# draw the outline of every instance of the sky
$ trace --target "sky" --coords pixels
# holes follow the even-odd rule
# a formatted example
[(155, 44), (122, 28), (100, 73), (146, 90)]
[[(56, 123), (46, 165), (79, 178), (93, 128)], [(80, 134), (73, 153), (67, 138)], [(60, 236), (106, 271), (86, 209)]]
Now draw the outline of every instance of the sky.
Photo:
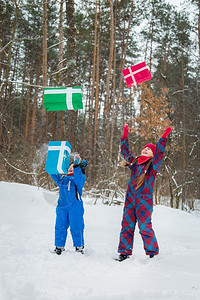
[(181, 3), (183, 3), (183, 0), (166, 0), (166, 2), (171, 3), (169, 4), (174, 5), (178, 7), (179, 9), (181, 7)]

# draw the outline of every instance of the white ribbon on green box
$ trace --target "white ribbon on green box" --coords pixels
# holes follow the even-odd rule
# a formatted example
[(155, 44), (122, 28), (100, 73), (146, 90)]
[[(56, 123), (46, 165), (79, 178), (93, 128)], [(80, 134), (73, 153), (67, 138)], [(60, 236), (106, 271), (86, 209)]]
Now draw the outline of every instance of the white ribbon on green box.
[(82, 109), (83, 109), (82, 96), (82, 94), (81, 87), (66, 87), (68, 88), (62, 87), (58, 87), (60, 88), (44, 88), (44, 106), (47, 111), (73, 110)]

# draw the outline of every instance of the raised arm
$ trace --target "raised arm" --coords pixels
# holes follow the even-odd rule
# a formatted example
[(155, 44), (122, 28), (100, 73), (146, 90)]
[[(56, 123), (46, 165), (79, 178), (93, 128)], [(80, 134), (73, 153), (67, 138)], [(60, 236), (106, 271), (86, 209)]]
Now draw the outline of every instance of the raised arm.
[(161, 166), (162, 160), (163, 162), (164, 155), (167, 139), (168, 136), (171, 131), (171, 127), (168, 127), (165, 131), (165, 132), (161, 137), (158, 142), (156, 146), (155, 153), (155, 154), (152, 161), (153, 169), (157, 172), (158, 172)]
[(50, 174), (51, 177), (57, 185), (58, 186), (60, 186), (62, 181), (63, 175), (57, 174)]
[(171, 131), (171, 127), (167, 127), (164, 134), (163, 134), (161, 138), (167, 138)]
[(134, 157), (131, 153), (129, 149), (128, 134), (129, 128), (128, 124), (125, 124), (124, 126), (123, 135), (121, 139), (121, 156), (127, 161), (125, 162), (132, 163), (134, 159)]
[(80, 161), (82, 162), (78, 164), (74, 164), (74, 181), (77, 187), (78, 192), (81, 197), (82, 195), (82, 190), (85, 183), (86, 177), (85, 172), (86, 166), (87, 168), (88, 162), (86, 160), (82, 160), (84, 161)]

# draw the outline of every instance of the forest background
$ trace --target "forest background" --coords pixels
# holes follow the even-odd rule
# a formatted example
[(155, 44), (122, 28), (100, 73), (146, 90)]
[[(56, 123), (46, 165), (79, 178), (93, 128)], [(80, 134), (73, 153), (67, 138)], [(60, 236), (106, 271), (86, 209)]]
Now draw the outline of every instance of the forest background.
[[(68, 140), (72, 146), (72, 151), (80, 153), (81, 157), (89, 161), (85, 191), (97, 200), (103, 197), (103, 202), (109, 204), (121, 204), (129, 178), (129, 170), (120, 167), (120, 141), (124, 124), (128, 123), (130, 128), (129, 141), (132, 153), (139, 155), (143, 145), (148, 142), (156, 143), (168, 125), (172, 127), (172, 132), (169, 137), (164, 161), (156, 180), (154, 198), (156, 204), (163, 204), (187, 210), (193, 210), (198, 204), (200, 192), (199, 134), (200, 52), (200, 0), (185, 0), (181, 10), (163, 0), (140, 0), (136, 1), (124, 0), (85, 0), (81, 1), (67, 0), (5, 0), (0, 0), (0, 148), (0, 180), (34, 185), (53, 190), (55, 186), (44, 169), (49, 141)], [(43, 105), (43, 97), (44, 87), (58, 87), (81, 86), (83, 93), (84, 109), (77, 111), (46, 112)], [(121, 70), (145, 60), (152, 75), (152, 80), (132, 88), (127, 88)]]

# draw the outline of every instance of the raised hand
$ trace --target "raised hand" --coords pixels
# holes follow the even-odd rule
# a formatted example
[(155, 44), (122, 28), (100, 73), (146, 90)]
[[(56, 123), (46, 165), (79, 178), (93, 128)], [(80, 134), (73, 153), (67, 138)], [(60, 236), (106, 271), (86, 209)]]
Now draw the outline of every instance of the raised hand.
[(79, 164), (81, 160), (80, 156), (77, 152), (77, 154), (75, 154), (74, 159), (74, 164)]
[(80, 168), (81, 168), (83, 174), (85, 174), (85, 171), (88, 164), (87, 160), (82, 160), (80, 164)]
[(128, 137), (128, 134), (129, 128), (128, 124), (125, 124), (124, 127), (123, 134), (122, 138), (124, 139)]
[(163, 133), (162, 138), (167, 138), (167, 137), (171, 131), (171, 127), (167, 127), (164, 134)]

